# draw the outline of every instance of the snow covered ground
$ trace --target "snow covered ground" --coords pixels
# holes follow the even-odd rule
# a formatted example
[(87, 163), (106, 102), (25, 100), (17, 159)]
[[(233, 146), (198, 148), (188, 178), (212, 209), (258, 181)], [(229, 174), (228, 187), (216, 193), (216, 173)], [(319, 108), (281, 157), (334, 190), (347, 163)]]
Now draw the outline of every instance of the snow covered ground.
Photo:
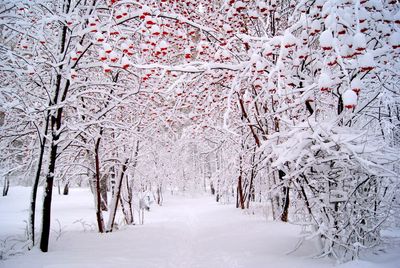
[[(296, 252), (288, 254), (297, 244), (300, 229), (293, 225), (275, 222), (268, 222), (261, 216), (248, 215), (230, 205), (217, 204), (208, 196), (166, 196), (164, 205), (160, 207), (153, 204), (150, 212), (146, 213), (144, 225), (126, 226), (114, 233), (100, 234), (95, 232), (95, 217), (93, 209), (93, 202), (89, 189), (71, 189), (70, 196), (59, 196), (56, 192), (54, 197), (52, 234), (49, 253), (44, 254), (36, 249), (24, 254), (11, 257), (4, 261), (0, 261), (0, 267), (42, 267), (51, 268), (106, 267), (130, 267), (141, 268), (154, 267), (177, 268), (182, 267), (191, 268), (280, 267), (300, 268), (305, 267), (309, 268), (334, 267), (348, 268), (361, 267), (366, 268), (389, 267), (396, 268), (400, 267), (400, 250), (395, 248), (361, 261), (352, 262), (337, 266), (331, 259), (315, 259), (311, 257), (316, 253), (313, 242), (307, 242)], [(24, 221), (27, 217), (27, 208), (29, 197), (29, 188), (16, 187), (10, 189), (9, 197), (0, 197), (0, 239), (4, 240), (11, 235), (22, 234), (26, 225)]]

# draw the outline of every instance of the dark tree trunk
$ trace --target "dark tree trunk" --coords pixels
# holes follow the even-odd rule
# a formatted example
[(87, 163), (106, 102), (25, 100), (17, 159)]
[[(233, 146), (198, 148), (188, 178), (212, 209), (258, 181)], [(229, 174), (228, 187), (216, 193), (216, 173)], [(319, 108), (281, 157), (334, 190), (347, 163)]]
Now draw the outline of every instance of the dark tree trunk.
[(122, 169), (119, 180), (118, 180), (115, 191), (115, 195), (113, 198), (113, 202), (111, 206), (110, 213), (110, 217), (108, 225), (107, 232), (112, 232), (114, 227), (115, 218), (118, 205), (118, 201), (120, 200), (121, 193), (122, 181), (125, 175), (125, 171), (127, 170), (127, 165), (129, 161), (129, 159), (126, 159), (124, 165), (123, 163)]
[(254, 175), (253, 172), (252, 172), (250, 180), (249, 188), (247, 197), (246, 208), (248, 209), (250, 206), (250, 201), (253, 201), (254, 203), (255, 198), (254, 187), (253, 183), (254, 179)]
[(68, 195), (69, 193), (69, 182), (68, 182), (64, 185), (63, 194), (64, 195)]
[(220, 180), (218, 177), (217, 181), (216, 190), (216, 202), (219, 202), (220, 200), (220, 187), (221, 189), (220, 184)]
[(284, 187), (285, 195), (284, 205), (283, 210), (281, 217), (281, 219), (283, 222), (287, 222), (288, 220), (288, 212), (290, 199), (289, 198), (289, 187)]
[(101, 136), (96, 140), (95, 147), (95, 169), (96, 175), (95, 173), (96, 181), (96, 216), (98, 227), (98, 231), (102, 234), (105, 230), (104, 221), (102, 213), (101, 204), (101, 199), (100, 178), (100, 168), (99, 151), (99, 147), (101, 139), (102, 131), (102, 127), (99, 134)]
[(246, 208), (248, 209), (250, 206), (250, 201), (255, 201), (255, 194), (254, 183), (254, 179), (256, 175), (255, 159), (255, 155), (256, 149), (255, 147), (252, 157), (252, 165), (253, 165), (250, 176), (250, 181), (249, 185), (248, 194)]
[(3, 192), (3, 196), (7, 196), (9, 189), (9, 180), (8, 175), (5, 175), (4, 179)]
[(110, 179), (110, 186), (111, 196), (114, 196), (115, 194), (116, 179), (114, 178), (116, 177), (115, 170), (114, 166), (113, 165), (110, 169), (111, 174)]
[[(283, 191), (285, 196), (284, 200), (283, 209), (281, 216), (281, 220), (284, 222), (287, 222), (288, 220), (288, 213), (290, 201), (289, 196), (289, 192), (290, 190), (288, 186), (284, 186), (286, 187), (283, 187)], [(286, 174), (281, 170), (279, 170), (279, 176), (280, 180), (283, 180), (283, 178)]]
[[(308, 213), (309, 211), (310, 216), (312, 216), (312, 212), (310, 203), (308, 197), (304, 188), (304, 186), (301, 186), (300, 188), (302, 196), (304, 199), (306, 206)], [(304, 174), (303, 174), (301, 175), (300, 176), (308, 183)], [(300, 182), (299, 185), (301, 185)]]
[[(121, 198), (120, 199), (121, 205), (125, 218), (126, 223), (129, 224), (134, 224), (133, 197), (132, 186), (131, 188), (132, 183), (130, 181), (128, 177), (125, 178), (126, 184), (125, 183), (126, 191), (126, 195), (120, 194)], [(135, 174), (135, 169), (137, 165), (137, 159), (139, 151), (140, 142), (137, 139), (136, 143), (133, 161), (132, 167), (133, 171), (132, 174), (132, 178), (134, 178)], [(138, 128), (138, 131), (140, 131), (140, 128)], [(121, 179), (124, 180), (124, 178)]]
[(119, 200), (121, 204), (122, 211), (124, 215), (124, 218), (127, 225), (135, 224), (134, 223), (134, 221), (132, 207), (128, 205), (128, 207), (126, 207), (124, 203), (125, 203), (122, 197), (122, 195), (120, 195), (120, 200)]
[[(40, 244), (40, 248), (43, 252), (47, 252), (48, 249), (50, 230), (51, 211), (52, 193), (53, 185), (58, 146), (58, 142), (60, 137), (59, 131), (61, 127), (63, 108), (61, 107), (50, 117), (51, 129), (51, 139), (52, 139), (49, 159), (47, 177), (46, 175), (45, 192), (43, 202), (42, 227), (41, 240)], [(61, 85), (61, 74), (57, 74), (57, 79), (55, 92), (54, 99), (53, 98), (55, 104), (58, 99)], [(64, 101), (69, 87), (69, 80), (67, 80), (62, 96), (61, 101)]]
[(238, 202), (237, 207), (241, 206), (240, 207), (241, 209), (245, 209), (245, 200), (243, 190), (242, 182), (242, 178), (241, 174), (238, 178), (238, 184), (237, 188)]
[(159, 185), (157, 188), (157, 204), (161, 206), (163, 201), (162, 186), (163, 185)]
[(212, 182), (211, 181), (210, 186), (211, 194), (214, 195), (215, 195), (215, 191), (216, 193), (214, 186)]
[(34, 246), (35, 242), (35, 218), (36, 208), (37, 192), (39, 184), (40, 176), (42, 168), (44, 154), (45, 150), (48, 131), (48, 128), (50, 119), (50, 115), (51, 114), (47, 113), (44, 130), (44, 134), (41, 139), (40, 144), (40, 150), (35, 177), (32, 188), (30, 204), (30, 211), (28, 227), (29, 233), (29, 238), (31, 242), (31, 246), (30, 248)]
[(238, 187), (236, 187), (236, 208), (239, 208), (239, 198)]
[[(51, 135), (52, 143), (51, 141), (50, 159), (48, 165), (48, 172), (46, 178), (45, 189), (45, 193), (43, 201), (42, 228), (40, 248), (44, 253), (48, 251), (49, 238), (50, 232), (51, 208), (52, 196), (52, 192), (54, 181), (55, 168), (57, 156), (58, 144), (60, 136), (59, 131), (61, 127), (63, 108), (61, 107), (50, 117), (51, 129)], [(54, 100), (58, 100), (58, 96), (60, 92), (61, 80), (61, 73), (57, 77), (57, 87), (55, 93)], [(66, 96), (70, 83), (68, 79), (67, 81), (60, 101), (65, 101)]]
[[(51, 209), (52, 193), (56, 160), (57, 156), (58, 144), (62, 119), (63, 108), (62, 106), (51, 112), (50, 116), (51, 142), (50, 156), (48, 166), (48, 170), (45, 185), (45, 192), (43, 202), (42, 227), (40, 246), (40, 248), (43, 252), (47, 252), (48, 248), (50, 231)], [(53, 106), (65, 101), (70, 84), (70, 80), (66, 80), (65, 86), (62, 91), (62, 78), (63, 64), (58, 68), (58, 72), (56, 79), (54, 93), (50, 101), (50, 106)], [(62, 28), (60, 35), (60, 48), (59, 53), (62, 54), (65, 52), (67, 43), (66, 42), (68, 28), (65, 24)], [(66, 14), (69, 13), (70, 5), (70, 0), (64, 3), (63, 10)], [(37, 172), (40, 172), (40, 167)], [(31, 232), (34, 233), (34, 228)], [(33, 214), (34, 210), (32, 210)]]
[[(236, 208), (246, 209), (245, 208), (245, 198), (243, 189), (242, 176), (243, 172), (242, 168), (242, 164), (243, 160), (242, 155), (239, 155), (239, 174), (238, 181), (236, 189)], [(242, 142), (242, 149), (244, 149), (244, 145)]]
[[(126, 188), (126, 192), (120, 194), (120, 201), (126, 224), (129, 225), (134, 224), (134, 214), (132, 200), (133, 202), (133, 195), (131, 187), (129, 182), (129, 178), (127, 176), (124, 178), (123, 176), (122, 180), (126, 179), (125, 180), (126, 182), (125, 186)], [(121, 192), (122, 190), (124, 188), (121, 188)]]
[[(40, 248), (43, 252), (47, 252), (48, 250), (49, 238), (50, 232), (51, 210), (52, 194), (54, 178), (55, 166), (57, 154), (58, 144), (57, 146), (58, 136), (53, 136), (53, 140), (51, 146), (50, 158), (49, 163), (49, 169), (46, 178), (45, 186), (45, 190), (43, 202), (42, 228), (41, 239), (40, 244)], [(52, 116), (52, 121), (57, 119)]]

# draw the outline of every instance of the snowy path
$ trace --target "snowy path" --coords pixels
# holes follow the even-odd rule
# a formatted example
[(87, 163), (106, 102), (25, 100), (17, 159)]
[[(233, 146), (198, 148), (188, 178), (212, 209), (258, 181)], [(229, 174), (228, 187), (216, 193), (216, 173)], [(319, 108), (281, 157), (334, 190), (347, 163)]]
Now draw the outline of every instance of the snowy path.
[[(305, 267), (310, 268), (333, 267), (332, 261), (325, 259), (320, 260), (309, 258), (315, 252), (311, 243), (307, 244), (298, 251), (292, 254), (287, 254), (297, 243), (298, 228), (289, 224), (267, 222), (259, 217), (244, 215), (242, 211), (235, 209), (230, 205), (223, 205), (215, 203), (210, 197), (168, 197), (163, 207), (153, 205), (151, 211), (145, 216), (145, 225), (129, 226), (111, 234), (99, 234), (95, 232), (86, 232), (66, 228), (66, 232), (62, 235), (60, 239), (51, 243), (50, 252), (43, 254), (35, 250), (25, 255), (0, 262), (0, 267), (36, 267), (57, 268), (100, 267), (167, 268), (239, 268), (284, 267), (297, 268)], [(368, 263), (354, 263), (342, 267), (397, 267), (393, 261), (387, 265)], [(94, 214), (88, 205), (85, 212)], [(58, 203), (63, 208), (66, 201)], [(57, 214), (57, 204), (55, 214), (61, 218), (61, 214)]]

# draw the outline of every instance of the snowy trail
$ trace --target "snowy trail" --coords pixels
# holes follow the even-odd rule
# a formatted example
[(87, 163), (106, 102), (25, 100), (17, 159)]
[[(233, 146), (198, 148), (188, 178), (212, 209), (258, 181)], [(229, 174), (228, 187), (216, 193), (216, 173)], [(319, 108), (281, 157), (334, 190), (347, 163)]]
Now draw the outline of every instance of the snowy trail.
[[(258, 218), (253, 218), (230, 206), (217, 204), (209, 198), (178, 199), (171, 201), (171, 207), (162, 211), (163, 215), (162, 219), (166, 220), (165, 226), (162, 222), (161, 224), (167, 236), (160, 248), (170, 252), (165, 259), (164, 265), (156, 267), (229, 267), (233, 268), (240, 267), (264, 267), (275, 264), (281, 267), (293, 267), (294, 259), (300, 260), (295, 255), (291, 257), (286, 254), (297, 242), (297, 238), (292, 236), (289, 240), (284, 232), (295, 233), (297, 228), (293, 226), (272, 223), (266, 224), (265, 220)], [(317, 267), (326, 266), (329, 262), (318, 262), (305, 258), (301, 258), (304, 263), (304, 267)], [(287, 266), (282, 266), (281, 262), (284, 258), (287, 262)], [(160, 221), (151, 223), (160, 226)], [(173, 249), (169, 248), (172, 242)], [(301, 267), (297, 263), (296, 267)]]
[[(160, 251), (164, 250), (167, 252), (165, 260), (165, 267), (233, 267), (240, 267), (234, 256), (225, 251), (229, 245), (236, 242), (230, 240), (230, 228), (234, 222), (232, 215), (226, 215), (225, 211), (222, 206), (218, 205), (206, 198), (178, 200), (173, 201), (173, 207), (163, 211), (165, 223), (161, 223), (162, 228), (165, 230), (165, 235), (169, 237), (161, 244)], [(153, 222), (155, 226), (160, 224), (159, 222)]]
[[(43, 254), (36, 250), (24, 255), (0, 263), (0, 267), (33, 267), (58, 268), (99, 267), (110, 268), (114, 267), (121, 268), (127, 267), (142, 268), (251, 268), (272, 267), (309, 268), (334, 267), (333, 262), (327, 259), (313, 259), (309, 257), (315, 254), (313, 243), (309, 242), (293, 254), (287, 254), (297, 244), (299, 231), (298, 227), (288, 224), (272, 222), (266, 222), (264, 218), (247, 215), (230, 205), (223, 205), (217, 203), (209, 197), (189, 197), (175, 196), (167, 197), (163, 207), (153, 205), (151, 211), (145, 214), (145, 225), (127, 226), (111, 234), (99, 234), (93, 231), (87, 232), (66, 227), (65, 233), (56, 242), (53, 235), (53, 240), (48, 254)], [(65, 201), (71, 199), (64, 199), (55, 203), (55, 217), (59, 218), (62, 224), (66, 224), (62, 217), (67, 214)], [(398, 267), (394, 261), (385, 266), (369, 262), (355, 263), (348, 267)], [(84, 212), (91, 217), (95, 215), (88, 205), (80, 214)]]

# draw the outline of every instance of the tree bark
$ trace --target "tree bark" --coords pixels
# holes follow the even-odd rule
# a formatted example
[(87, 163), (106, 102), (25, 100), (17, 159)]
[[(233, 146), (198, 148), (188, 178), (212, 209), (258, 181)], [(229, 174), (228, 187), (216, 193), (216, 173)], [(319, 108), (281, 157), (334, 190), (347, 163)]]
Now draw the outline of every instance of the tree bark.
[(216, 193), (214, 186), (212, 182), (210, 182), (210, 186), (211, 194), (214, 195), (215, 195), (215, 191)]
[(5, 175), (4, 179), (3, 192), (3, 196), (7, 196), (9, 188), (9, 180), (8, 175)]
[(108, 207), (107, 192), (107, 176), (102, 175), (100, 181), (100, 185), (101, 203), (101, 207), (102, 211), (108, 211)]
[(63, 194), (64, 195), (68, 195), (69, 193), (69, 182), (68, 182), (64, 185)]
[(239, 205), (241, 209), (245, 209), (245, 200), (243, 191), (242, 180), (242, 175), (239, 175), (238, 180), (237, 192), (239, 200), (238, 205)]
[(157, 204), (161, 206), (163, 201), (162, 186), (163, 185), (158, 185), (157, 188)]
[(40, 176), (42, 168), (43, 163), (43, 159), (46, 145), (47, 138), (46, 137), (48, 133), (48, 128), (50, 119), (50, 115), (51, 114), (47, 113), (44, 130), (44, 134), (41, 139), (39, 156), (37, 166), (35, 177), (33, 184), (31, 193), (30, 208), (30, 213), (29, 217), (28, 230), (29, 234), (28, 235), (31, 242), (31, 244), (29, 248), (33, 247), (35, 243), (35, 218), (36, 208), (37, 192), (39, 184)]
[[(43, 202), (42, 225), (42, 231), (41, 235), (40, 248), (43, 252), (47, 252), (48, 250), (49, 238), (50, 232), (51, 210), (52, 194), (54, 179), (55, 166), (58, 146), (57, 144), (58, 136), (53, 136), (53, 140), (51, 144), (51, 149), (49, 163), (49, 167), (48, 172), (46, 177), (44, 197)], [(56, 119), (52, 115), (52, 121)]]
[(125, 221), (127, 225), (130, 225), (134, 223), (133, 212), (132, 207), (128, 205), (128, 208), (125, 206), (124, 201), (122, 197), (122, 195), (120, 195), (120, 200), (119, 200), (121, 204), (122, 211), (124, 215)]
[[(61, 106), (50, 113), (51, 140), (50, 159), (49, 157), (48, 170), (45, 185), (45, 190), (43, 202), (42, 227), (40, 246), (40, 248), (43, 252), (47, 252), (48, 248), (50, 231), (51, 209), (52, 193), (56, 160), (57, 156), (58, 144), (62, 119), (63, 107)], [(67, 79), (62, 91), (62, 78), (63, 64), (58, 69), (55, 82), (54, 93), (51, 99), (50, 106), (53, 106), (65, 101), (70, 84), (70, 81)], [(65, 24), (61, 29), (60, 42), (60, 48), (59, 52), (61, 56), (65, 52), (67, 44), (66, 40), (68, 28)], [(64, 4), (63, 10), (67, 13), (69, 12), (70, 4), (70, 0), (67, 0)]]
[(105, 231), (103, 215), (102, 216), (101, 201), (102, 203), (101, 199), (100, 178), (100, 170), (99, 151), (99, 147), (101, 139), (101, 137), (103, 129), (101, 127), (99, 134), (100, 137), (97, 138), (95, 145), (95, 169), (96, 175), (95, 173), (96, 181), (96, 217), (98, 226), (98, 230), (101, 234)]
[[(288, 211), (290, 202), (289, 195), (289, 191), (290, 191), (288, 186), (284, 186), (286, 187), (283, 187), (283, 191), (285, 195), (284, 203), (283, 208), (282, 214), (281, 215), (281, 219), (283, 222), (287, 222), (288, 220)], [(283, 179), (283, 177), (287, 174), (281, 170), (279, 170), (279, 177), (282, 181)]]
[(252, 167), (250, 177), (250, 181), (249, 185), (247, 201), (246, 208), (248, 209), (250, 206), (250, 201), (255, 201), (255, 193), (254, 184), (254, 180), (256, 176), (256, 167), (255, 160), (256, 148), (254, 148), (253, 154), (251, 158)]
[(121, 193), (122, 181), (125, 175), (125, 171), (127, 170), (127, 165), (129, 161), (128, 157), (123, 164), (121, 173), (119, 178), (117, 182), (116, 183), (116, 191), (114, 197), (113, 195), (113, 200), (110, 209), (109, 222), (108, 220), (107, 232), (112, 232), (114, 227), (114, 223), (116, 214), (116, 211), (118, 206), (118, 202), (120, 198)]
[[(50, 229), (51, 206), (52, 198), (52, 192), (54, 181), (54, 177), (56, 161), (57, 157), (58, 145), (60, 135), (59, 131), (61, 127), (63, 107), (59, 107), (50, 118), (51, 140), (51, 147), (45, 186), (45, 190), (43, 202), (42, 227), (41, 240), (40, 244), (40, 248), (43, 252), (47, 252), (48, 248)], [(58, 73), (55, 92), (53, 100), (53, 104), (57, 103), (59, 98), (62, 76)], [(71, 82), (67, 80), (61, 96), (61, 102), (65, 101), (68, 90)]]

